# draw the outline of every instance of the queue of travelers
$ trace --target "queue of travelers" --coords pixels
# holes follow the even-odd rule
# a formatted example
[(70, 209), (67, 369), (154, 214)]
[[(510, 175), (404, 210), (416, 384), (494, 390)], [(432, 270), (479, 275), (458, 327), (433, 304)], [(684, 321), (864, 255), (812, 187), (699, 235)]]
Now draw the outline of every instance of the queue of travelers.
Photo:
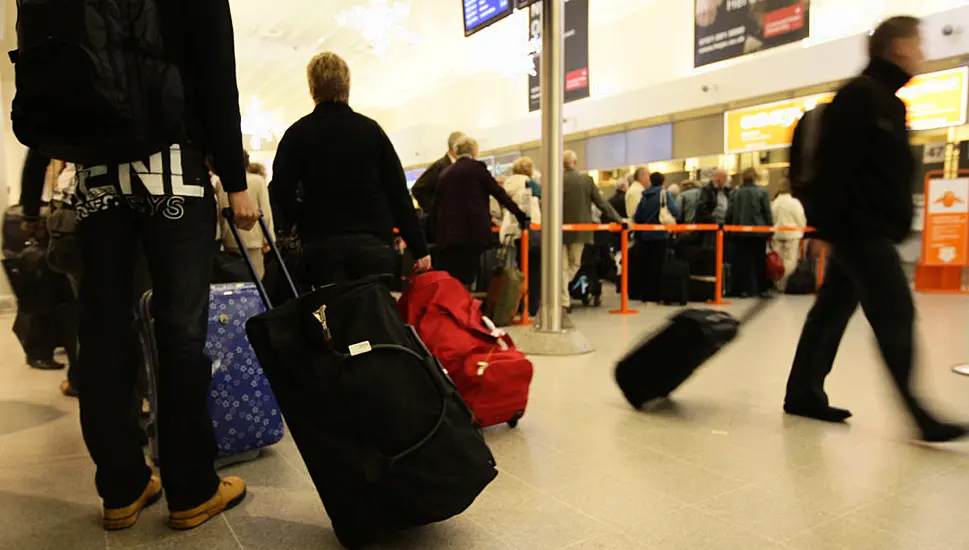
[[(103, 501), (102, 524), (107, 531), (129, 528), (166, 490), (171, 528), (192, 530), (240, 503), (246, 496), (246, 482), (235, 476), (220, 478), (215, 469), (216, 446), (207, 404), (212, 363), (203, 350), (217, 227), (233, 223), (243, 230), (250, 257), (261, 258), (267, 244), (253, 228), (261, 217), (280, 232), (295, 232), (303, 248), (306, 281), (315, 286), (393, 272), (395, 227), (413, 253), (418, 271), (440, 268), (470, 287), (497, 220), (503, 235), (521, 246), (521, 229), (540, 219), (540, 188), (531, 158), (520, 158), (501, 185), (480, 160), (478, 142), (458, 131), (448, 138), (448, 152), (423, 174), (412, 191), (424, 219), (410, 197), (400, 159), (382, 126), (349, 107), (350, 70), (343, 58), (328, 52), (315, 55), (307, 67), (308, 88), (316, 107), (287, 130), (277, 148), (270, 182), (239, 146), (242, 140), (231, 21), (226, 1), (219, 10), (191, 4), (166, 14), (166, 21), (179, 21), (219, 41), (199, 56), (189, 35), (172, 33), (169, 55), (186, 80), (188, 130), (184, 140), (156, 154), (182, 163), (159, 162), (161, 189), (130, 184), (146, 173), (132, 164), (69, 167), (56, 175), (79, 182), (70, 201), (77, 217), (77, 250), (83, 262), (83, 276), (76, 283), (76, 337), (65, 345), (72, 368), (62, 392), (79, 397), (83, 437), (96, 467), (96, 488)], [(809, 221), (832, 247), (831, 267), (803, 329), (787, 388), (785, 412), (826, 421), (843, 422), (852, 413), (830, 405), (823, 387), (849, 319), (860, 304), (871, 325), (889, 372), (924, 441), (943, 442), (966, 436), (966, 429), (937, 419), (912, 392), (914, 303), (894, 245), (911, 227), (911, 165), (902, 104), (893, 94), (918, 71), (923, 58), (917, 18), (893, 18), (883, 22), (870, 38), (871, 62), (864, 75), (848, 84), (826, 111), (818, 155), (820, 188), (807, 194), (807, 209), (785, 181), (772, 204), (754, 169), (743, 172), (739, 188), (731, 189), (728, 171), (718, 168), (704, 187), (691, 180), (667, 189), (663, 175), (639, 166), (628, 183), (620, 183), (613, 201), (604, 201), (593, 178), (578, 171), (578, 156), (571, 150), (563, 154), (563, 222), (569, 224), (591, 223), (595, 206), (604, 222), (666, 225), (670, 222), (804, 228)], [(158, 435), (163, 478), (145, 463), (144, 436), (130, 411), (142, 364), (132, 323), (132, 298), (139, 286), (136, 273), (141, 262), (150, 276), (159, 362)], [(756, 297), (770, 291), (764, 267), (768, 236), (735, 236), (728, 245), (739, 293)], [(25, 234), (40, 235), (42, 193), (50, 160), (31, 150), (24, 168), (22, 205)], [(666, 230), (635, 232), (634, 246), (649, 268), (642, 273), (647, 300), (655, 300), (672, 236)], [(566, 232), (561, 252), (566, 286), (580, 268), (584, 246), (592, 242), (592, 233)], [(789, 271), (798, 261), (801, 231), (774, 235), (772, 245)], [(51, 344), (40, 351), (27, 350), (31, 367), (56, 368)], [(801, 185), (802, 159), (792, 158), (791, 181)], [(215, 204), (232, 209), (232, 219), (218, 219)], [(493, 197), (502, 208), (498, 221), (489, 208)], [(887, 197), (877, 205), (868, 199), (872, 194)], [(567, 287), (562, 289), (567, 311), (571, 300)], [(206, 157), (220, 189), (211, 183)], [(223, 236), (224, 249), (235, 246)]]

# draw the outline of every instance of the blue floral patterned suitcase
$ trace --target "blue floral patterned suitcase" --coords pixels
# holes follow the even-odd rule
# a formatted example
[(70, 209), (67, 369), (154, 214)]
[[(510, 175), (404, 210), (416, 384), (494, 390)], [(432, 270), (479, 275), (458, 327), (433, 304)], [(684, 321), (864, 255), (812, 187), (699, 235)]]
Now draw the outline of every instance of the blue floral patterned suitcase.
[(212, 361), (212, 380), (209, 392), (209, 406), (220, 456), (244, 453), (274, 444), (282, 438), (284, 430), (283, 420), (267, 379), (264, 374), (246, 336), (245, 324), (248, 319), (266, 310), (254, 283), (214, 285), (211, 290), (205, 351)]
[[(284, 434), (283, 419), (268, 382), (248, 341), (245, 331), (245, 323), (250, 317), (266, 311), (256, 286), (250, 283), (212, 285), (210, 294), (205, 351), (212, 361), (212, 380), (209, 391), (209, 408), (221, 459), (248, 454), (278, 442)], [(141, 336), (147, 362), (152, 423), (155, 417), (154, 397), (157, 368), (157, 354), (151, 312), (151, 290), (142, 298), (138, 313)], [(157, 438), (151, 437), (152, 455), (157, 460)]]

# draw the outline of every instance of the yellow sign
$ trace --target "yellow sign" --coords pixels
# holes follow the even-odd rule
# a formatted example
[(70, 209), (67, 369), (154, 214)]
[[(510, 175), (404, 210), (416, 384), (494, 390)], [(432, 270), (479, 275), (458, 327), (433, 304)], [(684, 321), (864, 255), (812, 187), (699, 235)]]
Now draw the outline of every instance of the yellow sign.
[(909, 126), (911, 130), (929, 130), (965, 124), (967, 117), (967, 92), (969, 92), (969, 67), (960, 67), (916, 76), (903, 88), (897, 94), (907, 104)]
[[(727, 153), (738, 153), (786, 147), (790, 145), (794, 127), (804, 113), (819, 104), (832, 101), (835, 94), (832, 92), (731, 111), (725, 113), (725, 143)], [(918, 75), (905, 87), (898, 91), (898, 95), (908, 106), (909, 127), (913, 130), (928, 130), (964, 124), (967, 119), (967, 95), (969, 91), (969, 66)]]
[(725, 140), (727, 153), (738, 153), (786, 147), (790, 145), (795, 126), (805, 112), (822, 103), (829, 103), (834, 97), (835, 93), (826, 93), (785, 101), (731, 111), (725, 113)]

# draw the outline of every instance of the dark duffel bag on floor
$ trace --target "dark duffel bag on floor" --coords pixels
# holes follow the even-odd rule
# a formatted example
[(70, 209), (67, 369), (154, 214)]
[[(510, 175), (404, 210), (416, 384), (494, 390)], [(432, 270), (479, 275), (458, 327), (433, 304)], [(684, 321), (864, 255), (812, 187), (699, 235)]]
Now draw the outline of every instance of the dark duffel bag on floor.
[(428, 352), (412, 328), (404, 324), (392, 297), (380, 277), (326, 286), (251, 319), (246, 327), (250, 341), (270, 381), (284, 417), (328, 513), (338, 540), (349, 549), (363, 547), (397, 531), (444, 520), (464, 512), (497, 474), (494, 459), (473, 421), (471, 412), (435, 358)]
[(684, 382), (701, 366), (735, 338), (741, 325), (751, 319), (768, 305), (770, 300), (760, 300), (740, 321), (726, 312), (709, 309), (687, 309), (675, 315), (666, 326), (650, 336), (620, 360), (615, 371), (615, 378), (624, 395), (631, 405), (637, 409), (652, 400), (667, 397)]

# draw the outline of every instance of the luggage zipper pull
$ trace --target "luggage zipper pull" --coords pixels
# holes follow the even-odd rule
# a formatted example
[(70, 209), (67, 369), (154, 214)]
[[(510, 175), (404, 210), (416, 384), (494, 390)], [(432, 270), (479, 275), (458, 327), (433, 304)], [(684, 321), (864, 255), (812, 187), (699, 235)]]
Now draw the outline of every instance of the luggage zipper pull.
[(478, 367), (477, 374), (477, 376), (482, 376), (487, 369), (489, 365), (489, 363), (484, 361), (477, 363)]
[(318, 309), (313, 314), (322, 326), (324, 339), (327, 343), (331, 343), (331, 333), (327, 323), (326, 312), (327, 306), (324, 304)]

